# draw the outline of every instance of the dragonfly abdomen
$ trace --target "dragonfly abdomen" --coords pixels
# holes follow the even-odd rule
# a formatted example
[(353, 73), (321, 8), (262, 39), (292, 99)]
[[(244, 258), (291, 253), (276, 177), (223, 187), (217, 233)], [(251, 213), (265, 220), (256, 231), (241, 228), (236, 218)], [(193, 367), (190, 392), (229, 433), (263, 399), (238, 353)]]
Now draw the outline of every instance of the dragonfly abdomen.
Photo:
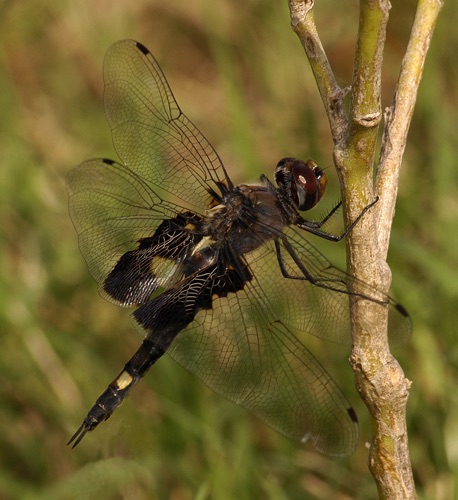
[(87, 432), (91, 431), (102, 422), (108, 419), (115, 410), (120, 406), (122, 402), (128, 395), (134, 386), (147, 372), (152, 365), (163, 355), (165, 351), (155, 343), (148, 339), (145, 339), (138, 350), (126, 364), (123, 369), (119, 374), (109, 385), (105, 391), (101, 394), (92, 407), (85, 418), (82, 424), (69, 441), (68, 445), (74, 442), (73, 447), (77, 446)]

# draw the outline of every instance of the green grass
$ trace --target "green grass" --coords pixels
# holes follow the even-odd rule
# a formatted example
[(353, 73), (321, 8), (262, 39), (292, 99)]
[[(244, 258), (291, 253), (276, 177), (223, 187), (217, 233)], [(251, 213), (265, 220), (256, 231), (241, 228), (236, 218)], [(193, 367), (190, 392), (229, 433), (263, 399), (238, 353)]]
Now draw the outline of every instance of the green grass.
[[(357, 400), (345, 349), (326, 357), (335, 348), (323, 344), (320, 359), (339, 381), (357, 409), (361, 422), (362, 441), (354, 456), (334, 462), (282, 438), (240, 408), (220, 398), (168, 358), (161, 359), (112, 418), (100, 426), (73, 451), (65, 445), (96, 398), (132, 354), (140, 340), (129, 323), (128, 314), (101, 299), (78, 250), (76, 236), (68, 215), (64, 177), (71, 168), (90, 156), (115, 157), (103, 111), (102, 61), (106, 48), (116, 40), (129, 37), (143, 42), (158, 58), (183, 109), (214, 144), (235, 181), (255, 179), (263, 172), (270, 175), (279, 158), (286, 156), (312, 157), (324, 166), (332, 165), (332, 145), (326, 118), (301, 46), (289, 26), (287, 2), (260, 2), (177, 2), (143, 1), (131, 3), (33, 1), (3, 3), (1, 12), (2, 62), (0, 73), (1, 138), (0, 159), (0, 313), (2, 347), (0, 353), (0, 497), (7, 499), (149, 498), (200, 499), (306, 498), (369, 499), (377, 495), (367, 467), (364, 443), (371, 435), (365, 407)], [(446, 2), (428, 59), (405, 155), (389, 258), (393, 273), (393, 294), (409, 309), (415, 326), (411, 343), (395, 352), (412, 384), (408, 409), (410, 449), (420, 498), (452, 499), (458, 488), (458, 366), (457, 319), (458, 289), (458, 171), (456, 167), (458, 82), (457, 41), (450, 2)], [(342, 87), (350, 83), (358, 4), (321, 1), (315, 13), (322, 38)], [(410, 28), (404, 20), (414, 8), (412, 1), (393, 6), (386, 54), (383, 104), (389, 104)], [(335, 262), (344, 263), (344, 246), (313, 241)], [(330, 186), (320, 214), (338, 198), (337, 178), (330, 167)]]

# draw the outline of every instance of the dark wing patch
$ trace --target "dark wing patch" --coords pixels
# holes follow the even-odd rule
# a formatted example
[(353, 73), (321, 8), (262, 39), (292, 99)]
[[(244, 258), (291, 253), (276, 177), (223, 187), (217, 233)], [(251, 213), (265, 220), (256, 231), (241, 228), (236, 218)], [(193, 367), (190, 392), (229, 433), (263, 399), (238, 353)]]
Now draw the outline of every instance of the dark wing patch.
[(102, 290), (112, 299), (123, 306), (137, 305), (146, 303), (154, 292), (160, 287), (164, 287), (180, 279), (181, 271), (183, 264), (188, 258), (196, 244), (201, 240), (202, 236), (196, 232), (190, 232), (186, 227), (192, 227), (195, 231), (201, 219), (198, 215), (187, 212), (172, 219), (163, 221), (159, 226), (153, 236), (140, 239), (138, 243), (138, 249), (126, 252), (120, 259), (103, 283)]
[(166, 286), (177, 278), (181, 262), (201, 238), (199, 234), (202, 217), (163, 199), (146, 184), (144, 180), (127, 167), (107, 159), (93, 159), (85, 162), (69, 173), (67, 180), (70, 214), (79, 238), (79, 245), (91, 273), (99, 283), (101, 296), (120, 305), (130, 305), (144, 303), (157, 288)]
[(222, 266), (220, 262), (200, 270), (166, 290), (161, 294), (139, 308), (132, 315), (135, 324), (145, 333), (147, 338), (153, 339), (161, 348), (166, 349), (175, 336), (186, 326), (193, 321), (199, 311), (212, 309), (213, 302), (217, 299), (224, 298), (243, 289), (248, 281), (252, 279), (249, 269), (238, 257), (232, 263)]

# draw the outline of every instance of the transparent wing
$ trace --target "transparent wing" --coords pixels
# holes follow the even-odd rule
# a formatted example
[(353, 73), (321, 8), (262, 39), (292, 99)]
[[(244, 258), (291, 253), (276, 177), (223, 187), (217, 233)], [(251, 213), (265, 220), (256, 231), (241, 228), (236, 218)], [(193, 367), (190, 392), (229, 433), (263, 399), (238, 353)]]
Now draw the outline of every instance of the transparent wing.
[[(68, 174), (67, 181), (70, 214), (78, 235), (80, 248), (91, 273), (100, 284), (101, 293), (105, 298), (114, 299), (103, 291), (103, 282), (119, 262), (123, 255), (138, 248), (140, 239), (151, 237), (163, 221), (174, 217), (184, 209), (161, 199), (143, 180), (127, 167), (107, 159), (94, 159), (85, 162)], [(155, 275), (163, 277), (162, 286), (166, 286), (168, 279), (172, 281), (176, 264), (175, 259), (156, 259), (154, 269)], [(145, 251), (136, 267), (150, 269), (153, 257)], [(132, 276), (131, 280), (138, 287), (142, 285), (141, 277)], [(128, 301), (113, 300), (125, 305), (129, 305)]]
[(190, 209), (206, 209), (215, 194), (220, 194), (232, 186), (220, 158), (211, 145), (182, 112), (158, 64), (150, 52), (140, 43), (130, 40), (123, 40), (112, 45), (107, 52), (104, 63), (105, 99), (106, 115), (111, 128), (114, 146), (123, 163), (146, 183), (172, 195), (179, 199), (180, 203), (187, 202)]
[[(282, 434), (299, 441), (310, 441), (316, 450), (332, 456), (342, 456), (352, 452), (358, 442), (358, 429), (356, 415), (335, 382), (313, 355), (297, 338), (277, 314), (279, 310), (274, 301), (274, 292), (265, 291), (267, 272), (278, 273), (275, 257), (269, 261), (270, 250), (262, 249), (247, 256), (247, 264), (251, 277), (238, 292), (219, 297), (213, 292), (211, 307), (198, 312), (193, 322), (178, 335), (167, 351), (176, 361), (195, 374), (215, 391), (249, 410)], [(301, 305), (303, 312), (308, 316), (308, 304), (304, 301)], [(158, 330), (156, 340), (162, 342)], [(174, 297), (170, 296), (170, 303), (174, 303)], [(183, 289), (176, 293), (183, 295)]]
[[(350, 342), (349, 297), (346, 284), (352, 279), (345, 273), (337, 269), (304, 239), (298, 231), (288, 229), (285, 233), (290, 246), (288, 251), (284, 243), (280, 247), (272, 240), (245, 256), (247, 268), (251, 277), (237, 293), (229, 293), (224, 297), (213, 297), (211, 309), (201, 310), (191, 324), (179, 334), (168, 350), (172, 357), (220, 394), (243, 406), (283, 434), (296, 440), (310, 440), (318, 451), (337, 457), (353, 451), (358, 439), (356, 416), (335, 382), (304, 345), (308, 334), (336, 342)], [(366, 298), (388, 306), (390, 310), (391, 339), (396, 341), (405, 340), (411, 333), (410, 319), (405, 311), (389, 297), (362, 283), (357, 284)], [(279, 259), (289, 275), (287, 279), (280, 271)]]
[(257, 264), (260, 283), (263, 290), (274, 295), (269, 297), (269, 306), (302, 340), (304, 332), (329, 341), (345, 344), (351, 344), (349, 288), (357, 290), (360, 298), (376, 302), (389, 309), (389, 322), (388, 329), (390, 345), (400, 345), (411, 336), (412, 326), (410, 318), (406, 310), (391, 297), (356, 279), (336, 267), (308, 242), (302, 230), (294, 227), (289, 227), (284, 230), (284, 238), (277, 245), (272, 241), (267, 244), (270, 250), (265, 252), (261, 263)]
[[(220, 196), (232, 185), (218, 156), (210, 144), (181, 111), (157, 62), (144, 46), (132, 40), (124, 40), (112, 45), (107, 53), (104, 64), (106, 114), (112, 131), (114, 146), (123, 163), (119, 164), (110, 160), (98, 159), (86, 161), (69, 174), (67, 180), (71, 216), (79, 236), (80, 248), (95, 279), (101, 283), (112, 270), (124, 253), (135, 249), (140, 239), (153, 235), (161, 221), (191, 209), (201, 213), (210, 205), (220, 200)], [(157, 272), (172, 279), (174, 273), (174, 263), (163, 259)], [(164, 200), (164, 194), (166, 198), (174, 197), (175, 205)], [(165, 286), (169, 280), (165, 279), (160, 285)], [(148, 263), (145, 255), (144, 267)]]

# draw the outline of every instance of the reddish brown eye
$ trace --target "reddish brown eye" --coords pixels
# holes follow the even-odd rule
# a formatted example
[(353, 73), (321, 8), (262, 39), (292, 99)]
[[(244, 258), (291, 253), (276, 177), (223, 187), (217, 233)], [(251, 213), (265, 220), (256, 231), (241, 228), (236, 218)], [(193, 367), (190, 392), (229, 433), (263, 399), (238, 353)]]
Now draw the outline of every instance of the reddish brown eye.
[(285, 158), (278, 163), (276, 171), (276, 180), (279, 187), (300, 211), (305, 211), (314, 207), (321, 198), (324, 193), (327, 180), (323, 171), (312, 159), (305, 162), (292, 158)]

